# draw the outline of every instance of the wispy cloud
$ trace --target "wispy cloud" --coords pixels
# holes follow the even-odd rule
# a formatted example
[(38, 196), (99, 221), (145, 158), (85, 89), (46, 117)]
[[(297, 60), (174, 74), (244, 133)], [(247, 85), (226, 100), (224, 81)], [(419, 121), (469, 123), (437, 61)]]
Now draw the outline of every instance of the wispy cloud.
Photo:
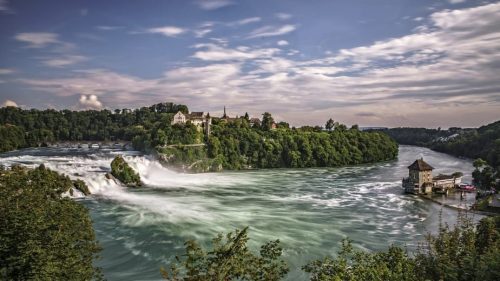
[(231, 61), (229, 60), (238, 61), (247, 60), (259, 58), (263, 58), (270, 57), (279, 52), (279, 49), (270, 48), (268, 49), (252, 49), (248, 47), (242, 46), (238, 47), (234, 49), (225, 48), (214, 44), (199, 44), (194, 47), (197, 48), (202, 48), (205, 50), (197, 51), (192, 57), (205, 61)]
[(287, 13), (276, 13), (275, 15), (278, 19), (282, 20), (286, 20), (292, 18), (292, 15)]
[(462, 3), (466, 1), (467, 0), (448, 0), (449, 3), (454, 4)]
[[(201, 110), (215, 111), (223, 104), (228, 104), (237, 112), (248, 112), (253, 115), (269, 111), (298, 125), (327, 120), (333, 113), (336, 120), (357, 122), (368, 126), (373, 125), (400, 126), (403, 119), (406, 126), (434, 126), (451, 125), (472, 126), (498, 118), (500, 83), (498, 79), (498, 67), (500, 63), (500, 2), (462, 10), (444, 10), (433, 14), (424, 20), (428, 28), (395, 38), (391, 38), (356, 47), (329, 53), (319, 59), (295, 60), (279, 49), (252, 47), (231, 47), (223, 42), (198, 45), (192, 54), (195, 62), (165, 71), (160, 77), (146, 79), (106, 70), (89, 70), (61, 78), (45, 79), (25, 79), (20, 81), (35, 89), (63, 96), (71, 96), (76, 94), (95, 95), (101, 100), (116, 107), (135, 105), (140, 106), (163, 100), (168, 96), (172, 101), (184, 103)], [(267, 30), (261, 30), (255, 34), (277, 33)]]
[(260, 22), (261, 20), (261, 18), (259, 17), (249, 17), (251, 18), (246, 18), (236, 21), (228, 23), (227, 25), (231, 26), (236, 25), (236, 26), (249, 24), (252, 23)]
[(160, 34), (169, 37), (175, 37), (186, 32), (188, 30), (186, 29), (174, 26), (164, 26), (162, 27), (151, 28), (146, 31), (149, 33)]
[(28, 46), (28, 47), (33, 48), (41, 48), (51, 44), (61, 43), (60, 42), (58, 38), (58, 34), (53, 33), (39, 32), (33, 32), (31, 33), (20, 33), (16, 35), (15, 34), (15, 39), (22, 42), (30, 44)]
[(193, 31), (195, 35), (195, 37), (199, 38), (203, 38), (206, 35), (212, 32), (213, 30), (209, 28), (205, 28), (203, 29), (198, 29)]
[(83, 56), (77, 55), (65, 55), (60, 57), (47, 59), (42, 61), (42, 63), (48, 66), (53, 67), (64, 67), (78, 63), (82, 62), (87, 60), (87, 58)]
[(195, 2), (201, 9), (208, 10), (214, 10), (228, 6), (234, 4), (234, 2), (227, 0), (199, 0)]
[(110, 26), (102, 25), (100, 26), (96, 26), (97, 29), (105, 31), (111, 31), (121, 29), (125, 27), (121, 26)]
[(9, 14), (9, 13), (11, 14), (15, 12), (9, 7), (8, 2), (7, 0), (0, 0), (0, 13), (5, 13)]
[(14, 69), (2, 68), (0, 68), (0, 75), (5, 75), (12, 74), (16, 72)]
[(76, 54), (76, 46), (71, 43), (65, 42), (59, 39), (59, 35), (55, 33), (39, 32), (33, 32), (29, 33), (20, 33), (15, 35), (15, 39), (28, 44), (27, 48), (37, 48), (35, 49), (48, 48), (44, 51), (50, 54), (50, 57), (44, 56), (39, 58), (44, 65), (51, 67), (63, 67), (75, 64), (87, 60), (86, 57)]
[(267, 37), (278, 36), (283, 35), (295, 31), (293, 30), (297, 30), (295, 25), (284, 25), (279, 27), (275, 26), (266, 26), (256, 29), (250, 33), (248, 37), (247, 38)]

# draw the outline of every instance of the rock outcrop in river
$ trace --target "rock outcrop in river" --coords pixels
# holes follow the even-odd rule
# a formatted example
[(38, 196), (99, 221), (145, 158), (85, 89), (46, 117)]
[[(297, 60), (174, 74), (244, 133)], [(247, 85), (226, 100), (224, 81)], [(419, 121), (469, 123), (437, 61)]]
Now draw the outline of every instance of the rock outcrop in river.
[(142, 186), (142, 183), (139, 174), (130, 167), (127, 163), (122, 156), (116, 156), (111, 163), (111, 174), (118, 180), (125, 185), (129, 187), (138, 187)]

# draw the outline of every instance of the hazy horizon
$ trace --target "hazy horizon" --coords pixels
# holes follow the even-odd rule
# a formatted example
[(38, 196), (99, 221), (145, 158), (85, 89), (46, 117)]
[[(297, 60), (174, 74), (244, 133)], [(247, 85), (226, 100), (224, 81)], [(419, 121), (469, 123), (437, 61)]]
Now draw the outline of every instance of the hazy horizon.
[(328, 118), (350, 125), (392, 127), (476, 127), (500, 120), (500, 2), (468, 0), (413, 1), (409, 0), (353, 1), (255, 1), (215, 0), (163, 1), (159, 0), (125, 1), (0, 0), (0, 103), (24, 108), (95, 109), (137, 108), (163, 102), (185, 104), (193, 111), (204, 111), (219, 117), (225, 105), (230, 116), (247, 112), (252, 116), (259, 116), (264, 112), (271, 112), (277, 121), (288, 121), (292, 126), (323, 125)]

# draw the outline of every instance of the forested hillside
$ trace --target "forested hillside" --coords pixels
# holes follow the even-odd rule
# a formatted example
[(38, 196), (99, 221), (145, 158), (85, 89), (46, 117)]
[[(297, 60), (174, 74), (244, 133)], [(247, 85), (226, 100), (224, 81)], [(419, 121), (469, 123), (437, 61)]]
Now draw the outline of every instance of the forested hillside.
[(487, 161), (491, 165), (495, 167), (500, 167), (500, 121), (498, 121), (493, 123), (483, 126), (475, 130), (467, 132), (449, 140), (433, 142), (430, 147), (434, 150), (459, 156), (463, 156), (474, 159), (479, 158)]

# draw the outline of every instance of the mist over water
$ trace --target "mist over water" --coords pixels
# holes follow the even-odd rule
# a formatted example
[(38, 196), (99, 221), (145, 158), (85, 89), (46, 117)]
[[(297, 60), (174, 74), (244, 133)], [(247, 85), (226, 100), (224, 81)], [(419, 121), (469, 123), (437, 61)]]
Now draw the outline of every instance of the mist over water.
[[(444, 220), (452, 223), (456, 221), (457, 212), (411, 195), (403, 195), (401, 187), (401, 178), (407, 176), (407, 167), (416, 159), (422, 157), (435, 168), (434, 174), (461, 171), (465, 174), (464, 181), (469, 181), (473, 167), (470, 160), (460, 159), (419, 147), (400, 146), (398, 160), (381, 163), (340, 168), (280, 169), (198, 174), (181, 174), (166, 169), (153, 159), (135, 152), (114, 151), (110, 150), (30, 149), (0, 154), (0, 163), (5, 165), (20, 164), (31, 166), (43, 164), (54, 170), (85, 181), (93, 194), (90, 198), (76, 199), (89, 208), (97, 236), (103, 248), (99, 264), (108, 280), (160, 280), (159, 267), (167, 265), (177, 255), (183, 254), (183, 242), (188, 239), (197, 239), (207, 246), (217, 233), (250, 226), (251, 245), (256, 251), (261, 243), (279, 238), (285, 250), (284, 255), (292, 269), (288, 280), (302, 280), (306, 277), (300, 270), (301, 266), (313, 259), (335, 254), (343, 237), (350, 237), (358, 247), (370, 250), (384, 250), (391, 243), (414, 247), (427, 231), (436, 231), (440, 210)], [(110, 171), (110, 163), (116, 154), (123, 154), (127, 162), (139, 172), (147, 187), (135, 189), (126, 188), (103, 176)]]

